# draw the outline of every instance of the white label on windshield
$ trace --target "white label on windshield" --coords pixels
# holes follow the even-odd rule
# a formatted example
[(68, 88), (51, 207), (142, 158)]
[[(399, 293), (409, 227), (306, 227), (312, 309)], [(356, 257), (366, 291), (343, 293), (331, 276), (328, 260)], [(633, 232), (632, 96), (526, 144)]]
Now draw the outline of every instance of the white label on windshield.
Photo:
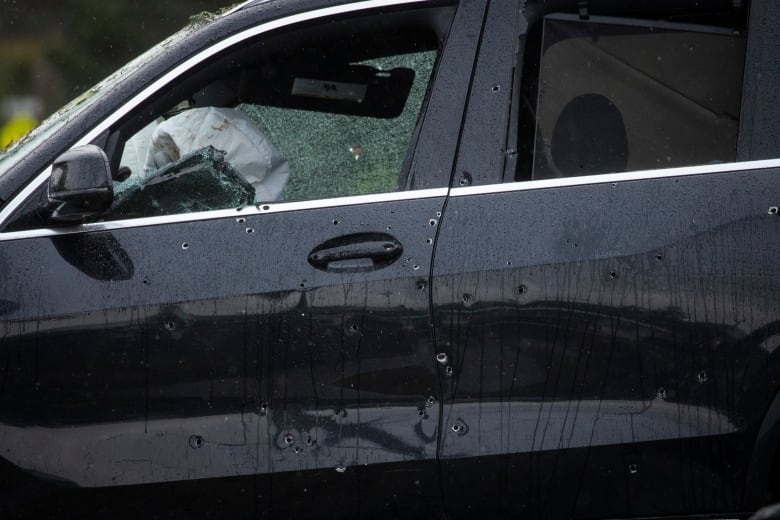
[(292, 94), (298, 96), (313, 97), (327, 99), (353, 101), (361, 104), (364, 99), (368, 85), (353, 83), (304, 78), (295, 78), (292, 88)]

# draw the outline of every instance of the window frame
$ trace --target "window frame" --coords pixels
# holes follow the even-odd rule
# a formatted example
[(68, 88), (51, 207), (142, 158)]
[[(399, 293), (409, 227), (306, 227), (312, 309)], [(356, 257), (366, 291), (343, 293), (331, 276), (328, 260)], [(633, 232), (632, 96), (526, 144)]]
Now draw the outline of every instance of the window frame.
[[(122, 127), (134, 115), (148, 113), (151, 107), (166, 106), (176, 96), (166, 95), (168, 87), (178, 83), (190, 73), (197, 72), (202, 65), (212, 63), (220, 54), (233, 52), (250, 41), (273, 31), (292, 29), (305, 24), (326, 22), (330, 18), (345, 16), (370, 17), (380, 15), (387, 10), (452, 8), (454, 17), (450, 19), (450, 31), (460, 8), (451, 1), (431, 0), (365, 0), (360, 2), (318, 8), (258, 23), (226, 37), (180, 61), (115, 109), (109, 112), (92, 128), (75, 141), (68, 149), (88, 144), (98, 144), (107, 149), (110, 157), (121, 158), (121, 153), (114, 153), (119, 142), (123, 142), (122, 134), (111, 130)], [(297, 211), (311, 208), (332, 207), (388, 201), (436, 197), (446, 193), (446, 186), (436, 187), (425, 186), (415, 189), (406, 182), (402, 191), (365, 195), (360, 195), (305, 201), (275, 202), (272, 209), (268, 204), (235, 209), (221, 210), (156, 217), (146, 217), (98, 223), (87, 223), (59, 228), (41, 227), (29, 230), (0, 232), (0, 242), (14, 239), (156, 225), (172, 222), (182, 222), (233, 217), (240, 213), (244, 215), (274, 211)], [(0, 228), (4, 228), (45, 186), (53, 170), (50, 163), (29, 182), (6, 204), (0, 208)], [(429, 90), (422, 108), (416, 129), (413, 133), (409, 149), (412, 153), (417, 147), (433, 87), (436, 83), (442, 57), (452, 35), (445, 34), (429, 84)], [(452, 139), (457, 140), (457, 134)]]

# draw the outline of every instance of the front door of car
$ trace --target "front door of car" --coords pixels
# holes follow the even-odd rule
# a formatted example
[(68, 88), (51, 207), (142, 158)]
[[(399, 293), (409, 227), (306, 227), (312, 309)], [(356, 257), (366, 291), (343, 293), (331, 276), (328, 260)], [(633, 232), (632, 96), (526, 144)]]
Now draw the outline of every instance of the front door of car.
[[(258, 511), (297, 516), (393, 511), (399, 514), (440, 505), (436, 466), (440, 392), (435, 349), (430, 332), (429, 281), (433, 243), (444, 202), (467, 90), (478, 34), (466, 30), (485, 8), (477, 1), (461, 11), (449, 6), (329, 18), (297, 34), (289, 27), (254, 48), (284, 49), (259, 56), (241, 47), (197, 68), (199, 76), (166, 86), (164, 98), (186, 101), (160, 110), (166, 120), (150, 121), (148, 103), (106, 130), (108, 159), (131, 169), (131, 179), (116, 187), (114, 207), (97, 221), (67, 226), (35, 225), (46, 185), (23, 203), (0, 237), (0, 265), (6, 277), (0, 292), (0, 433), (4, 459), (24, 470), (2, 498), (30, 512), (67, 504), (71, 512), (120, 499), (129, 514), (141, 513), (155, 494), (197, 511)], [(269, 157), (288, 169), (284, 195), (257, 196), (252, 204), (237, 207), (235, 196), (254, 186), (228, 149), (182, 149), (176, 132), (213, 115), (227, 118), (218, 131), (241, 122), (242, 133), (220, 141), (227, 146), (253, 132), (273, 143)], [(30, 474), (64, 484), (109, 490), (77, 495), (71, 504), (66, 487), (46, 488), (53, 501), (43, 503), (32, 499), (40, 485)], [(293, 96), (274, 95), (267, 81), (284, 66), (281, 78), (292, 81)], [(384, 87), (383, 98), (371, 106), (373, 85)], [(365, 74), (376, 74), (364, 91), (356, 93)], [(135, 147), (151, 139), (150, 151), (137, 155)], [(262, 89), (252, 89), (256, 75), (266, 80)], [(182, 197), (206, 193), (209, 201)], [(305, 50), (295, 55), (291, 42)]]
[[(736, 155), (740, 116), (755, 110), (749, 95), (740, 115), (742, 71), (746, 43), (743, 30), (707, 26), (705, 12), (694, 27), (652, 22), (583, 15), (574, 1), (566, 12), (546, 12), (542, 3), (529, 2), (520, 23), (520, 56), (502, 58), (498, 49), (511, 49), (509, 40), (501, 41), (477, 62), (486, 72), (482, 84), (477, 71), (450, 197), (438, 232), (432, 285), (435, 335), (446, 387), (440, 451), (445, 502), (454, 518), (476, 509), (497, 517), (614, 518), (735, 512), (746, 509), (743, 499), (753, 446), (765, 412), (778, 390), (779, 303), (777, 191), (780, 162)], [(501, 96), (517, 65), (520, 90)], [(483, 106), (507, 112), (500, 126)], [(753, 484), (765, 490), (766, 479)]]

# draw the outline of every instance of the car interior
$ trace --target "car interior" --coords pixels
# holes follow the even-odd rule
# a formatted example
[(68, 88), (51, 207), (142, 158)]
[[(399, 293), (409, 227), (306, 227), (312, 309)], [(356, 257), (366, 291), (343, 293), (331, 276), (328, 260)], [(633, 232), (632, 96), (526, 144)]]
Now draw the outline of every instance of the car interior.
[(517, 170), (507, 173), (519, 181), (730, 162), (736, 158), (746, 45), (747, 3), (742, 1), (624, 2), (592, 1), (558, 1), (529, 4), (527, 13), (530, 24), (522, 60), (522, 86), (516, 100), (519, 107), (517, 131), (518, 153)]

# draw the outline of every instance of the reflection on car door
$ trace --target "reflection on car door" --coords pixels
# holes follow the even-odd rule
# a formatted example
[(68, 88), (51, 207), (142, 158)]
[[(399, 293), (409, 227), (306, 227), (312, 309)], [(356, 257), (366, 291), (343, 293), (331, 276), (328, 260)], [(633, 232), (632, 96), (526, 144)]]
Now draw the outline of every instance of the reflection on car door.
[[(241, 509), (327, 517), (390, 509), (399, 512), (440, 505), (436, 466), (441, 386), (430, 328), (429, 281), (434, 238), (444, 201), (462, 114), (450, 102), (466, 96), (469, 76), (452, 72), (470, 67), (479, 34), (463, 32), (485, 8), (480, 2), (458, 14), (449, 37), (457, 52), (445, 48), (410, 158), (409, 184), (421, 190), (349, 198), (266, 204), (241, 209), (89, 224), (85, 227), (16, 231), (0, 241), (0, 265), (9, 275), (0, 293), (0, 434), (4, 459), (19, 468), (18, 481), (3, 483), (4, 506), (47, 515), (50, 507), (89, 512), (98, 506), (115, 513), (114, 501), (125, 503), (127, 515), (146, 512), (148, 496), (168, 497), (172, 508), (191, 507), (185, 498), (221, 513)], [(53, 500), (41, 503), (34, 498), (42, 487)], [(92, 489), (77, 495), (68, 492), (71, 485)]]
[[(647, 144), (636, 139), (610, 167), (574, 172), (594, 147), (569, 152), (570, 171), (540, 174), (550, 165), (565, 170), (563, 159), (544, 164), (540, 151), (555, 147), (557, 125), (563, 135), (571, 126), (531, 119), (529, 147), (533, 153), (528, 181), (497, 184), (504, 177), (515, 180), (512, 125), (491, 125), (485, 113), (469, 111), (458, 161), (455, 178), (437, 239), (432, 287), (437, 350), (446, 362), (440, 453), (445, 501), (455, 518), (465, 511), (482, 510), (497, 517), (518, 516), (554, 518), (639, 517), (744, 511), (746, 479), (764, 414), (778, 391), (779, 278), (774, 263), (780, 251), (776, 235), (778, 161), (717, 163), (673, 156), (695, 166), (648, 172), (660, 166), (629, 166), (643, 155), (631, 147)], [(701, 143), (696, 154), (729, 154), (728, 162), (753, 158), (736, 156), (736, 135), (731, 134), (716, 151)], [(596, 99), (581, 83), (557, 76), (537, 89), (582, 89)], [(607, 173), (620, 164), (643, 172), (563, 178), (588, 173)], [(585, 133), (566, 141), (580, 145), (605, 136)], [(703, 41), (727, 32), (696, 27)], [(553, 23), (585, 23), (576, 15), (551, 19)], [(736, 130), (738, 120), (724, 116), (716, 123)], [(583, 38), (584, 45), (608, 45), (608, 38)], [(693, 149), (683, 141), (668, 144), (675, 153)], [(477, 97), (489, 102), (477, 83), (469, 108)], [(511, 70), (496, 68), (499, 86)], [(630, 133), (637, 129), (624, 111), (622, 118)], [(740, 67), (718, 63), (721, 74)], [(755, 486), (765, 490), (764, 473)], [(597, 69), (586, 60), (576, 66)], [(475, 162), (475, 150), (487, 159)], [(641, 152), (658, 153), (658, 145)]]

